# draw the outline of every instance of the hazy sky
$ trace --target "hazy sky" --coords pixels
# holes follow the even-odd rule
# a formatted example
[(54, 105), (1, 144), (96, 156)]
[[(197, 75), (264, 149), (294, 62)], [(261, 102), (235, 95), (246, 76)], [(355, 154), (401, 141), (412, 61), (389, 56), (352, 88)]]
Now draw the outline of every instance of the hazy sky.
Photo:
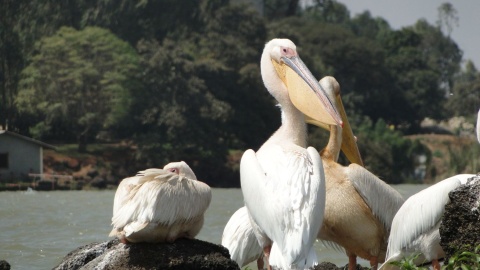
[(389, 23), (392, 28), (397, 29), (415, 24), (418, 19), (422, 18), (427, 20), (430, 24), (435, 25), (438, 19), (438, 8), (442, 3), (449, 2), (457, 10), (457, 14), (459, 18), (458, 27), (454, 25), (451, 36), (463, 52), (463, 60), (469, 59), (473, 61), (477, 69), (480, 69), (480, 0), (452, 0), (448, 1), (444, 0), (398, 0), (394, 1), (390, 0), (338, 0), (338, 2), (345, 4), (350, 12), (352, 17), (367, 10), (369, 10), (372, 17), (382, 17)]

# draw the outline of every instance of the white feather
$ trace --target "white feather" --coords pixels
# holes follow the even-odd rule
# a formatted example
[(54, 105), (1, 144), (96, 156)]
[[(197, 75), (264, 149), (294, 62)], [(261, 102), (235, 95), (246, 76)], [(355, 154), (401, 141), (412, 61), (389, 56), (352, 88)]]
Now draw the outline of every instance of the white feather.
[[(310, 248), (306, 251), (305, 247), (312, 247), (322, 221), (325, 197), (324, 178), (320, 156), (314, 148), (309, 148), (308, 152), (299, 148), (296, 155), (288, 155), (280, 147), (272, 146), (268, 150), (270, 158), (265, 157), (264, 161), (268, 163), (266, 172), (261, 166), (260, 161), (252, 150), (247, 150), (243, 155), (240, 168), (242, 188), (246, 205), (255, 222), (274, 243), (270, 257), (270, 264), (286, 269), (296, 266), (301, 268), (305, 267), (307, 262), (306, 258), (311, 254)], [(271, 196), (257, 196), (257, 194), (275, 194), (275, 197)]]
[(441, 258), (445, 255), (439, 244), (440, 238), (438, 229), (444, 212), (444, 207), (449, 201), (448, 193), (462, 184), (466, 184), (467, 180), (476, 175), (470, 174), (461, 174), (449, 178), (435, 184), (413, 195), (405, 201), (393, 219), (387, 251), (387, 261), (378, 269), (397, 269), (388, 262), (406, 257), (419, 252), (423, 255), (417, 259), (417, 263), (421, 263)]
[(236, 261), (239, 266), (242, 267), (262, 257), (263, 255), (263, 250), (258, 242), (249, 219), (248, 213), (246, 207), (241, 207), (231, 216), (224, 229), (222, 237), (222, 245), (228, 249), (232, 260)]
[[(154, 242), (173, 241), (178, 237), (186, 236), (193, 237), (199, 232), (203, 224), (203, 216), (211, 201), (211, 191), (209, 186), (197, 180), (190, 168), (183, 162), (168, 164), (180, 170), (179, 175), (162, 169), (149, 169), (138, 172), (136, 176), (124, 179), (120, 184), (115, 195), (112, 221), (113, 229), (109, 236), (126, 237), (129, 242)], [(183, 175), (188, 175), (196, 179), (188, 179)]]

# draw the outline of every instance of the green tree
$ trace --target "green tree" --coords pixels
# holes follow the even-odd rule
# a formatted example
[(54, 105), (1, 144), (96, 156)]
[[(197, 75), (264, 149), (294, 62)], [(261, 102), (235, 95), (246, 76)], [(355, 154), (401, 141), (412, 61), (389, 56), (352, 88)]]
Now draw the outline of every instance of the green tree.
[(446, 34), (447, 32), (447, 37), (450, 37), (450, 35), (453, 30), (453, 26), (456, 25), (458, 28), (458, 23), (459, 19), (457, 10), (455, 9), (451, 3), (445, 2), (447, 3), (442, 3), (438, 8), (438, 18), (437, 25), (440, 29), (445, 28)]
[(218, 98), (228, 103), (232, 108), (232, 114), (225, 129), (228, 133), (228, 144), (231, 148), (238, 149), (250, 148), (257, 149), (275, 129), (279, 123), (278, 111), (273, 105), (273, 100), (265, 88), (262, 81), (259, 66), (260, 58), (266, 39), (266, 28), (263, 20), (256, 11), (244, 5), (232, 4), (219, 7), (202, 14), (206, 24), (198, 36), (199, 48), (195, 57), (204, 63), (198, 68), (199, 76), (203, 78), (208, 88)]
[(441, 74), (439, 70), (430, 66), (430, 55), (424, 51), (421, 45), (423, 40), (421, 35), (412, 28), (404, 28), (400, 30), (392, 32), (386, 37), (384, 45), (387, 51), (386, 63), (386, 67), (392, 82), (390, 85), (390, 112), (387, 118), (390, 123), (410, 133), (418, 130), (421, 121), (427, 116), (433, 117), (438, 119), (445, 99), (444, 91), (440, 88)]
[(403, 137), (402, 133), (393, 129), (393, 126), (388, 126), (382, 118), (374, 124), (370, 121), (366, 120), (360, 125), (356, 134), (358, 137), (358, 143), (366, 168), (388, 183), (394, 184), (414, 180), (415, 158), (418, 155), (425, 155), (428, 157), (431, 155), (428, 149), (418, 141), (412, 141)]
[(140, 116), (138, 130), (142, 131), (136, 134), (135, 140), (139, 145), (139, 158), (147, 164), (160, 164), (177, 159), (183, 159), (192, 164), (194, 171), (206, 179), (217, 179), (217, 185), (228, 186), (238, 184), (238, 173), (226, 170), (228, 150), (233, 149), (257, 148), (272, 132), (279, 118), (270, 96), (263, 86), (258, 65), (265, 40), (266, 31), (263, 20), (255, 10), (237, 3), (222, 5), (214, 1), (203, 1), (201, 5), (201, 26), (196, 26), (197, 31), (184, 36), (183, 31), (169, 33), (169, 37), (160, 42), (154, 41), (142, 41), (137, 46), (142, 56), (142, 80), (146, 83), (144, 87), (147, 95), (135, 97), (135, 114)]
[(465, 116), (476, 115), (476, 113), (480, 107), (480, 73), (472, 62), (469, 60), (465, 66), (465, 69), (456, 76), (454, 85), (452, 92), (449, 96), (444, 108), (448, 115), (453, 116)]
[(200, 177), (207, 179), (219, 179), (224, 165), (228, 148), (225, 143), (226, 135), (223, 128), (231, 110), (228, 104), (216, 98), (205, 85), (205, 81), (196, 74), (199, 62), (194, 61), (192, 46), (189, 41), (175, 42), (169, 39), (165, 39), (162, 45), (155, 41), (142, 41), (137, 45), (141, 56), (142, 80), (144, 84), (142, 94), (135, 97), (133, 111), (139, 125), (135, 129), (134, 139), (139, 147), (137, 159), (144, 165), (160, 167), (174, 160), (186, 160)]
[(16, 1), (6, 0), (0, 2), (0, 126), (6, 127), (8, 121), (11, 126), (16, 114), (16, 111), (14, 105), (14, 98), (16, 94), (18, 79), (23, 63), (23, 56), (21, 50), (21, 44), (18, 34), (14, 29), (16, 18), (20, 10), (20, 4)]
[(348, 10), (345, 5), (336, 1), (332, 0), (316, 0), (310, 5), (305, 7), (305, 8), (302, 12), (301, 16), (305, 18), (312, 19), (319, 22), (329, 23), (336, 24), (347, 24), (350, 19), (350, 14)]
[(438, 83), (438, 88), (446, 95), (450, 93), (453, 86), (454, 77), (460, 70), (460, 66), (462, 58), (462, 52), (458, 46), (449, 36), (445, 36), (440, 29), (429, 24), (424, 20), (419, 20), (413, 27), (414, 31), (420, 35), (422, 40), (418, 48), (426, 55), (426, 59), (429, 69), (440, 74), (440, 80)]
[(140, 39), (149, 39), (163, 40), (166, 36), (171, 34), (186, 33), (191, 31), (195, 32), (197, 26), (202, 25), (199, 20), (200, 8), (200, 3), (205, 1), (175, 0), (144, 0), (140, 1), (126, 0), (104, 0), (100, 1), (86, 1), (85, 7), (81, 11), (82, 13), (81, 26), (97, 26), (108, 29), (122, 39), (127, 41), (134, 47)]
[(19, 110), (24, 113), (41, 115), (42, 119), (30, 130), (35, 137), (47, 136), (53, 133), (76, 137), (80, 152), (85, 151), (89, 141), (94, 140), (100, 131), (104, 131), (120, 122), (128, 113), (130, 93), (136, 87), (134, 78), (138, 67), (138, 57), (134, 49), (107, 30), (94, 27), (88, 27), (81, 31), (67, 27), (63, 27), (54, 35), (40, 40), (35, 47), (36, 52), (32, 58), (30, 64), (23, 70), (16, 102)]

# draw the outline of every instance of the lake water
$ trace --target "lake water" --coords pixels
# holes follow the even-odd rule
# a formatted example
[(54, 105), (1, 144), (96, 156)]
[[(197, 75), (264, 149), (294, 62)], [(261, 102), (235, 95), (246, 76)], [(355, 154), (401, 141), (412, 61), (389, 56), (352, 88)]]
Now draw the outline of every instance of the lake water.
[[(9, 262), (13, 270), (51, 269), (57, 265), (67, 253), (78, 247), (94, 242), (100, 242), (109, 240), (108, 234), (111, 230), (110, 223), (115, 190), (106, 191), (64, 191), (42, 192), (0, 192), (0, 260), (5, 260)], [(211, 204), (206, 213), (204, 228), (196, 238), (219, 244), (221, 240), (223, 229), (232, 214), (239, 208), (243, 206), (243, 198), (240, 189), (213, 189), (213, 196)], [(338, 265), (344, 265), (349, 261), (343, 253), (325, 247), (320, 243), (315, 243), (320, 261), (329, 261)], [(405, 198), (428, 186), (425, 185), (397, 185), (395, 187)], [(368, 266), (368, 262), (360, 260), (361, 265)]]

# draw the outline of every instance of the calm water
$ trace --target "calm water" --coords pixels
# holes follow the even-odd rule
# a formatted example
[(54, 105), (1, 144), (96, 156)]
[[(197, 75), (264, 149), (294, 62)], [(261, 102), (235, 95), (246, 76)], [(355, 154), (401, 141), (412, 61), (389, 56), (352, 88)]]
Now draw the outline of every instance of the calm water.
[[(67, 253), (78, 247), (86, 244), (108, 240), (113, 201), (114, 191), (55, 191), (53, 192), (0, 192), (0, 258), (9, 262), (13, 270), (50, 269), (56, 266)], [(213, 195), (212, 202), (206, 214), (204, 227), (197, 238), (219, 244), (221, 240), (223, 229), (231, 215), (244, 204), (240, 189), (213, 189)], [(347, 264), (347, 258), (343, 253), (326, 248), (321, 243), (316, 243), (320, 261), (329, 261), (339, 265)], [(426, 187), (425, 185), (399, 185), (394, 187), (403, 195), (407, 197)], [(364, 266), (369, 264), (365, 261), (360, 261)]]

